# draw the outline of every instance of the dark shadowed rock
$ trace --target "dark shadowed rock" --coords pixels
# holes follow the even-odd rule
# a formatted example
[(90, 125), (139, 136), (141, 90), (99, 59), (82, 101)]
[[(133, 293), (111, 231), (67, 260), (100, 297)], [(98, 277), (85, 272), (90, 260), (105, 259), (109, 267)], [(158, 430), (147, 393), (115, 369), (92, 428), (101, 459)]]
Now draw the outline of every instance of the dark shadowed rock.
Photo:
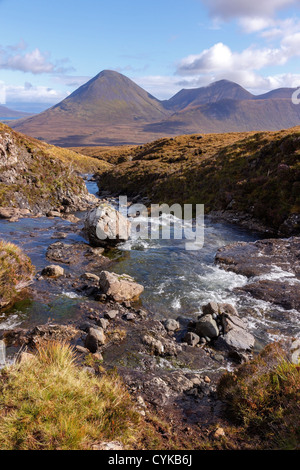
[(216, 322), (213, 318), (212, 315), (205, 315), (199, 319), (196, 323), (195, 330), (197, 334), (203, 337), (207, 337), (211, 339), (215, 338), (219, 335), (219, 331), (218, 326)]
[(101, 346), (105, 344), (106, 340), (104, 332), (102, 328), (90, 328), (89, 332), (85, 340), (85, 346), (90, 352), (95, 353), (98, 351), (99, 346)]
[(195, 346), (200, 343), (200, 337), (196, 334), (192, 332), (188, 332), (185, 336), (184, 338), (184, 342), (185, 342), (189, 345), (194, 347)]

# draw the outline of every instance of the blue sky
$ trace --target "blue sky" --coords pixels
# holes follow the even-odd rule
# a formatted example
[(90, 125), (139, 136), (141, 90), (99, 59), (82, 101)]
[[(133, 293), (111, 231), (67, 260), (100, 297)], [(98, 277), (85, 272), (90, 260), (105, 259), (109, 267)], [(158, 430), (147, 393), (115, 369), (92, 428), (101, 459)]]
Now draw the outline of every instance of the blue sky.
[(250, 1), (232, 0), (128, 0), (53, 0), (49, 2), (38, 0), (0, 0), (0, 89), (5, 89), (6, 101), (9, 105), (29, 110), (36, 103), (55, 104), (102, 70), (113, 69), (125, 74), (158, 98), (166, 100), (182, 88), (189, 88), (207, 85), (213, 81), (224, 78), (236, 81), (254, 93), (259, 93), (283, 86), (300, 87), (300, 0), (254, 0)]

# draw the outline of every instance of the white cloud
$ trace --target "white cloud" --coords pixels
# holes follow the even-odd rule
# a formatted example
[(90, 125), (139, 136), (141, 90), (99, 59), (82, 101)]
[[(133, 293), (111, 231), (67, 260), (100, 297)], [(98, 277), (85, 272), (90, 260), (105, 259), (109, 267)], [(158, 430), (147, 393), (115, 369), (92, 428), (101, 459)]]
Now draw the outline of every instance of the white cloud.
[(54, 74), (64, 73), (67, 71), (72, 70), (72, 68), (64, 66), (68, 63), (68, 59), (63, 59), (59, 61), (52, 62), (48, 53), (41, 52), (39, 48), (37, 48), (29, 52), (24, 51), (28, 48), (22, 40), (18, 45), (12, 46), (8, 46), (4, 48), (0, 47), (0, 69), (17, 71), (21, 71), (25, 73), (40, 74), (46, 73), (47, 74)]
[(296, 55), (300, 55), (300, 48), (297, 52), (296, 45), (299, 39), (291, 37), (290, 42), (286, 41), (286, 44), (279, 48), (263, 48), (259, 49), (250, 47), (239, 53), (233, 51), (226, 45), (222, 43), (217, 43), (209, 49), (205, 50), (198, 55), (191, 55), (183, 59), (178, 65), (177, 72), (180, 75), (192, 75), (216, 72), (227, 72), (233, 70), (259, 70), (267, 66), (282, 65), (286, 63), (291, 56)]
[(223, 21), (228, 21), (236, 19), (242, 28), (247, 33), (255, 33), (259, 31), (263, 31), (274, 27), (276, 23), (280, 23), (280, 19), (276, 21), (276, 12), (290, 6), (295, 6), (299, 7), (299, 0), (254, 0), (250, 1), (232, 0), (201, 0), (208, 8), (214, 22), (220, 23)]
[(209, 9), (211, 16), (225, 20), (229, 20), (235, 18), (271, 18), (276, 12), (276, 11), (295, 4), (300, 3), (296, 0), (253, 0), (249, 1), (237, 0), (201, 0)]
[(274, 26), (275, 24), (274, 20), (270, 18), (256, 17), (243, 17), (239, 20), (239, 24), (243, 27), (241, 28), (247, 33), (253, 33), (267, 29), (268, 29)]
[(278, 48), (266, 47), (259, 48), (251, 46), (241, 52), (234, 52), (226, 45), (220, 42), (196, 55), (190, 55), (180, 61), (177, 68), (177, 74), (182, 76), (212, 73), (229, 72), (233, 70), (238, 71), (245, 71), (249, 72), (262, 69), (269, 66), (281, 66), (285, 64), (291, 59), (296, 57), (300, 57), (300, 33), (296, 32), (283, 37)]
[(65, 98), (67, 94), (53, 89), (45, 86), (35, 86), (28, 82), (27, 82), (22, 86), (14, 86), (6, 85), (6, 101), (12, 103), (17, 102), (32, 103), (45, 103), (54, 104), (60, 101)]

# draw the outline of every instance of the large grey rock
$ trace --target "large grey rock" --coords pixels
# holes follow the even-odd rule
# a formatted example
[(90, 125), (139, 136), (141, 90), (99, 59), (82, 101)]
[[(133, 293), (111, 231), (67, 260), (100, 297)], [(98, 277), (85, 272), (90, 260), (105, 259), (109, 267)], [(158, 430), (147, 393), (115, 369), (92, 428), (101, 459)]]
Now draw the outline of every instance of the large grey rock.
[(143, 286), (135, 282), (134, 279), (127, 275), (120, 275), (112, 273), (105, 271), (100, 272), (100, 278), (99, 285), (102, 293), (108, 296), (117, 302), (128, 301), (138, 299), (141, 294), (144, 290)]
[(167, 319), (164, 323), (164, 325), (167, 331), (170, 332), (174, 332), (180, 328), (180, 326), (179, 322), (173, 319)]
[(222, 350), (235, 351), (250, 351), (254, 347), (255, 341), (253, 335), (246, 331), (239, 328), (228, 331), (224, 336), (220, 336), (214, 346)]
[(199, 319), (196, 323), (195, 328), (196, 333), (202, 337), (207, 337), (211, 339), (215, 338), (219, 336), (219, 330), (218, 326), (216, 322), (213, 318), (212, 315), (205, 315)]
[(130, 236), (131, 225), (128, 219), (126, 218), (112, 207), (107, 204), (103, 204), (98, 207), (91, 210), (87, 213), (85, 221), (85, 231), (91, 245), (96, 247), (99, 246), (114, 245), (122, 241), (127, 241)]
[(247, 322), (236, 315), (233, 315), (223, 314), (221, 318), (222, 325), (224, 330), (224, 334), (230, 333), (228, 332), (235, 329), (239, 329), (246, 330), (247, 328)]
[(85, 340), (85, 347), (92, 353), (96, 353), (98, 350), (99, 346), (105, 345), (106, 339), (104, 332), (102, 328), (90, 328), (89, 332)]
[(220, 336), (215, 344), (216, 347), (222, 350), (233, 351), (249, 351), (253, 348), (255, 343), (255, 339), (253, 335), (247, 330), (247, 322), (236, 315), (232, 315), (228, 313), (223, 313), (221, 319), (224, 331), (224, 335)]

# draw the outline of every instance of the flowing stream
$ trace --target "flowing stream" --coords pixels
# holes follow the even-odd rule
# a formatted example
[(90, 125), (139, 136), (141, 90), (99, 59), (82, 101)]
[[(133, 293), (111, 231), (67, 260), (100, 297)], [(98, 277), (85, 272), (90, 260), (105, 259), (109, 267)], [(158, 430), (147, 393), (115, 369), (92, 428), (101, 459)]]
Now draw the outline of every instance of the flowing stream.
[[(252, 242), (260, 238), (259, 234), (250, 232), (228, 224), (214, 222), (205, 218), (205, 238), (204, 247), (197, 251), (185, 251), (185, 240), (131, 240), (107, 254), (115, 259), (113, 271), (119, 273), (126, 273), (134, 277), (137, 281), (145, 286), (145, 291), (141, 297), (141, 304), (151, 311), (155, 317), (162, 319), (167, 317), (176, 318), (180, 316), (195, 318), (201, 311), (201, 306), (210, 301), (234, 303), (241, 315), (247, 318), (250, 329), (256, 337), (258, 345), (263, 345), (272, 340), (291, 335), (300, 336), (299, 312), (287, 312), (266, 302), (256, 300), (248, 295), (235, 291), (235, 288), (244, 286), (249, 281), (246, 277), (225, 271), (215, 265), (214, 260), (218, 248), (236, 241)], [(66, 231), (67, 237), (63, 243), (85, 242), (81, 234), (72, 232), (69, 222), (59, 219), (37, 218), (39, 219), (24, 219), (14, 223), (0, 221), (0, 238), (11, 241), (22, 247), (31, 258), (38, 271), (50, 263), (45, 257), (48, 246), (57, 241), (55, 233)], [(43, 296), (19, 302), (0, 316), (0, 329), (12, 328), (18, 326), (28, 327), (45, 322), (49, 319), (60, 322), (70, 320), (79, 314), (79, 307), (83, 300), (74, 292), (59, 292), (54, 289)], [(90, 193), (96, 194), (98, 190), (97, 184), (89, 180), (86, 185)], [(84, 213), (76, 214), (83, 219)]]

